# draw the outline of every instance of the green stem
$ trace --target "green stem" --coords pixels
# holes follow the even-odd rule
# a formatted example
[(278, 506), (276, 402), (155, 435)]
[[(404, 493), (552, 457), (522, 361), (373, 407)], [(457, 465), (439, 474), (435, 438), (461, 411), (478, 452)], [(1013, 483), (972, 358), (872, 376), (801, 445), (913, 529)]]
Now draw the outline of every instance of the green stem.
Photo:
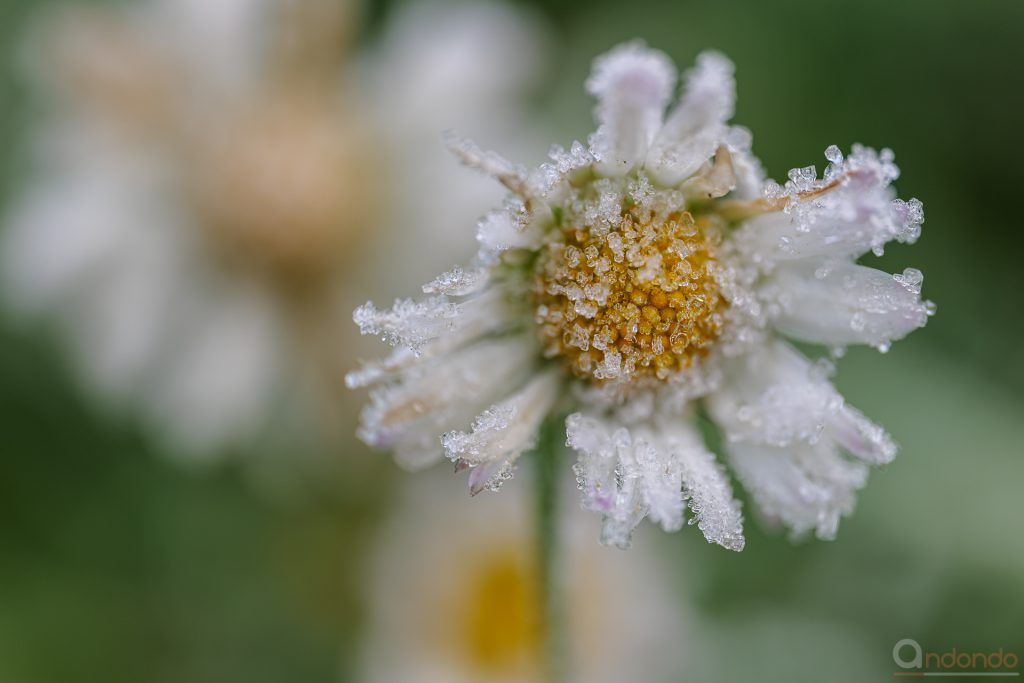
[(565, 683), (566, 649), (560, 571), (558, 509), (560, 457), (563, 448), (564, 434), (563, 421), (552, 417), (542, 428), (535, 455), (537, 501), (536, 518), (537, 524), (539, 595), (544, 664), (548, 683)]

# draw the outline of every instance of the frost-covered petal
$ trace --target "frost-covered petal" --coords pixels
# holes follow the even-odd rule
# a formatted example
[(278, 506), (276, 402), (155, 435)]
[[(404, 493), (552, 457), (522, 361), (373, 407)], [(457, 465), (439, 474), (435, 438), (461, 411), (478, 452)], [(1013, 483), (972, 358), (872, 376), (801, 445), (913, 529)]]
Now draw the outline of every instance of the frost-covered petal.
[(526, 177), (526, 172), (524, 168), (509, 161), (496, 152), (489, 150), (485, 151), (471, 140), (459, 137), (454, 131), (447, 131), (444, 135), (444, 141), (449, 150), (465, 165), (494, 178), (511, 191), (520, 194), (524, 192)]
[(831, 540), (836, 536), (839, 520), (853, 511), (856, 491), (866, 485), (867, 465), (844, 459), (830, 441), (822, 440), (813, 445), (803, 444), (780, 447), (737, 441), (726, 444), (730, 465), (761, 511), (770, 520), (778, 520), (790, 529), (795, 539), (812, 532), (821, 540)]
[(728, 128), (724, 141), (731, 154), (733, 171), (735, 175), (736, 184), (733, 190), (733, 197), (740, 199), (752, 199), (760, 196), (765, 179), (765, 173), (759, 159), (752, 153), (752, 133), (746, 127), (733, 125)]
[[(481, 412), (474, 420), (470, 431), (449, 431), (442, 436), (442, 444), (447, 456), (451, 461), (466, 463), (474, 467), (484, 464), (503, 461), (511, 466), (520, 455), (534, 446), (540, 426), (559, 396), (559, 386), (562, 380), (560, 370), (554, 369), (537, 374), (515, 393)], [(489, 488), (501, 483), (493, 479), (485, 485)]]
[(668, 117), (652, 144), (646, 159), (645, 167), (655, 180), (664, 185), (671, 186), (677, 184), (697, 171), (727, 136), (726, 122), (733, 116), (735, 101), (734, 65), (721, 54), (706, 51), (699, 56), (695, 67), (687, 75), (685, 90), (680, 103)]
[(443, 295), (420, 301), (409, 299), (397, 299), (390, 309), (379, 309), (370, 302), (358, 307), (352, 317), (364, 335), (378, 335), (389, 344), (407, 348), (418, 353), (428, 344), (442, 338), (449, 347), (456, 342), (463, 343), (506, 326), (514, 319), (510, 312), (509, 292), (501, 287), (494, 287), (459, 303)]
[(479, 292), (489, 283), (490, 277), (489, 269), (482, 267), (465, 268), (457, 266), (440, 275), (422, 287), (423, 292), (429, 294), (441, 294), (451, 296), (465, 296)]
[(823, 439), (833, 441), (847, 451), (870, 464), (878, 465), (892, 461), (897, 448), (885, 431), (848, 404), (828, 380), (829, 366), (811, 362), (787, 343), (775, 341), (729, 364), (725, 385), (707, 398), (707, 406), (728, 439), (784, 448), (796, 444), (813, 444)]
[(434, 463), (443, 457), (440, 439), (445, 432), (466, 427), (486, 407), (523, 381), (531, 367), (535, 351), (530, 339), (519, 337), (508, 337), (478, 343), (458, 352), (415, 364), (401, 372), (397, 381), (374, 390), (370, 396), (370, 402), (362, 412), (359, 436), (370, 446), (395, 450), (396, 461), (413, 470)]
[(698, 173), (687, 180), (681, 185), (681, 189), (689, 196), (704, 200), (722, 197), (732, 191), (736, 186), (737, 178), (733, 163), (732, 156), (727, 146), (723, 145), (718, 147), (713, 157), (704, 163)]
[(766, 302), (772, 325), (784, 334), (804, 341), (839, 346), (849, 344), (866, 344), (885, 349), (892, 342), (925, 325), (933, 309), (930, 304), (920, 299), (920, 273), (909, 269), (902, 275), (893, 275), (868, 267), (847, 263), (818, 265), (800, 265), (782, 269), (761, 286), (759, 296)]
[(627, 476), (621, 461), (623, 457), (631, 460), (633, 440), (629, 430), (601, 418), (577, 413), (568, 417), (566, 425), (567, 445), (578, 453), (578, 458), (574, 468), (585, 508), (602, 515), (603, 522), (601, 538), (602, 543), (623, 548), (629, 547), (633, 530), (649, 511), (643, 501), (636, 476)]
[(567, 444), (579, 454), (574, 468), (585, 507), (603, 516), (602, 542), (628, 548), (633, 530), (646, 515), (667, 531), (678, 530), (682, 525), (687, 504), (694, 513), (697, 524), (708, 540), (735, 551), (743, 548), (742, 517), (724, 472), (704, 446), (691, 426), (683, 422), (663, 422), (627, 427), (617, 424), (614, 419), (576, 413), (567, 418)]
[(663, 112), (674, 87), (676, 78), (674, 66), (664, 54), (638, 43), (628, 43), (614, 49), (596, 60), (593, 71), (586, 84), (587, 91), (598, 100), (595, 114), (600, 126), (591, 139), (591, 148), (599, 160), (596, 166), (600, 173), (612, 176), (624, 175), (643, 160), (654, 137), (661, 126)]
[(897, 445), (883, 428), (870, 420), (860, 411), (852, 406), (844, 403), (839, 409), (829, 414), (826, 419), (827, 432), (839, 447), (868, 464), (877, 466), (887, 464), (893, 460), (898, 450)]
[(489, 212), (478, 224), (477, 239), (483, 251), (501, 252), (511, 249), (535, 249), (540, 245), (543, 235), (540, 224), (536, 221), (525, 222), (522, 216), (514, 214), (506, 209)]
[(769, 186), (767, 194), (772, 201), (784, 202), (784, 210), (755, 217), (746, 222), (732, 238), (736, 247), (752, 261), (767, 267), (790, 260), (824, 258), (855, 258), (870, 250), (878, 254), (889, 241), (912, 243), (918, 238), (924, 218), (922, 203), (915, 199), (905, 201), (896, 198), (890, 184), (899, 174), (889, 154), (879, 155), (873, 150), (856, 145), (850, 157), (844, 158), (836, 146), (830, 146), (825, 155), (830, 161), (823, 178), (817, 178), (813, 167), (792, 170), (785, 187)]

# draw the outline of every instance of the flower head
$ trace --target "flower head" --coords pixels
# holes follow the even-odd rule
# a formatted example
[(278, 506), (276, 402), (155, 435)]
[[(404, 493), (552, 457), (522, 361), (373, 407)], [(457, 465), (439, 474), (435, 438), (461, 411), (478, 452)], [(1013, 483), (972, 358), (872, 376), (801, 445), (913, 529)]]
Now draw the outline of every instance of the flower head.
[(784, 186), (765, 179), (751, 148), (751, 133), (728, 123), (734, 108), (733, 65), (721, 55), (705, 52), (688, 74), (680, 101), (669, 108), (677, 75), (664, 54), (631, 42), (597, 59), (586, 90), (597, 99), (598, 128), (587, 144), (553, 149), (550, 161), (530, 173), (466, 141), (452, 139), (453, 150), (463, 161), (492, 175), (511, 192), (505, 206), (480, 220), (478, 256), (470, 267), (454, 269), (425, 286), (426, 301), (400, 300), (388, 311), (366, 304), (354, 316), (364, 333), (379, 334), (398, 348), (391, 357), (349, 375), (350, 386), (378, 384), (363, 415), (361, 434), (369, 443), (394, 450), (402, 463), (421, 466), (445, 456), (470, 473), (471, 490), (493, 489), (509, 477), (517, 457), (532, 446), (539, 424), (568, 407), (567, 444), (579, 454), (575, 470), (585, 507), (603, 515), (604, 541), (625, 547), (638, 521), (648, 516), (667, 530), (679, 529), (688, 515), (710, 541), (738, 551), (743, 545), (741, 513), (723, 466), (705, 445), (694, 423), (702, 410), (724, 435), (723, 456), (765, 516), (788, 526), (794, 534), (831, 538), (866, 479), (866, 466), (888, 463), (897, 449), (885, 432), (844, 401), (828, 380), (832, 362), (808, 360), (786, 338), (839, 348), (863, 343), (882, 349), (925, 323), (934, 307), (920, 298), (921, 274), (911, 269), (894, 276), (854, 262), (891, 241), (914, 242), (924, 219), (920, 202), (898, 200), (889, 184), (898, 176), (892, 153), (855, 146), (847, 158), (830, 146), (823, 177), (812, 167), (794, 169)]

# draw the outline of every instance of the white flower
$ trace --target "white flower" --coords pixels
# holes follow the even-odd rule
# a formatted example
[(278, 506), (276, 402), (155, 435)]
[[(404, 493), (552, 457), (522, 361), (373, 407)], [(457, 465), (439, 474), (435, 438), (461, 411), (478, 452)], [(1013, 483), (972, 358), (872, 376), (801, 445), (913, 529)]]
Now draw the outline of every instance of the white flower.
[[(333, 429), (339, 377), (358, 355), (358, 338), (340, 315), (355, 306), (353, 287), (384, 271), (422, 278), (439, 266), (450, 224), (470, 221), (502, 195), (469, 169), (450, 172), (438, 133), (453, 118), (477, 133), (515, 141), (516, 99), (534, 72), (529, 60), (508, 60), (509, 53), (538, 53), (533, 24), (503, 6), (416, 3), (398, 11), (379, 39), (360, 54), (350, 55), (349, 38), (358, 25), (352, 3), (311, 0), (146, 0), (117, 9), (68, 6), (41, 21), (26, 48), (28, 78), (44, 108), (31, 140), (31, 175), (11, 212), (1, 246), (5, 301), (19, 313), (52, 320), (75, 360), (74, 366), (93, 395), (134, 410), (180, 453), (201, 457), (282, 437)], [(395, 254), (392, 234), (411, 225), (412, 254)]]
[[(528, 490), (518, 488), (484, 500), (438, 495), (445, 485), (432, 474), (406, 481), (395, 499), (400, 502), (378, 537), (366, 573), (368, 626), (357, 679), (369, 683), (497, 683), (544, 680), (544, 646), (541, 624), (537, 548), (532, 525), (534, 511)], [(691, 621), (682, 600), (672, 601), (673, 587), (661, 571), (654, 544), (638, 542), (634, 552), (625, 555), (593, 543), (593, 518), (569, 505), (559, 520), (559, 576), (568, 660), (564, 664), (576, 680), (592, 683), (619, 683), (634, 680), (674, 681), (687, 660)]]
[(910, 269), (894, 276), (854, 262), (892, 240), (914, 242), (924, 219), (920, 202), (897, 200), (889, 184), (899, 175), (891, 155), (856, 146), (846, 159), (834, 146), (825, 151), (829, 164), (819, 179), (813, 167), (794, 169), (784, 187), (764, 179), (746, 130), (728, 125), (734, 106), (733, 66), (721, 55), (706, 52), (687, 75), (681, 100), (665, 114), (675, 88), (676, 72), (663, 53), (627, 43), (597, 60), (586, 88), (597, 100), (598, 128), (588, 144), (553, 149), (551, 162), (529, 173), (468, 142), (453, 141), (454, 150), (465, 162), (488, 172), (512, 192), (505, 205), (479, 222), (480, 252), (470, 267), (453, 270), (426, 288), (434, 295), (422, 302), (400, 301), (388, 312), (366, 304), (354, 316), (364, 333), (380, 334), (399, 349), (389, 358), (350, 375), (350, 386), (377, 384), (361, 432), (368, 442), (398, 449), (404, 463), (426, 465), (445, 453), (460, 469), (471, 468), (471, 489), (496, 488), (510, 473), (518, 456), (530, 448), (543, 417), (567, 411), (567, 444), (579, 454), (575, 470), (585, 507), (603, 515), (605, 542), (626, 547), (638, 522), (647, 516), (667, 530), (680, 529), (688, 515), (710, 541), (738, 551), (744, 544), (741, 513), (724, 468), (705, 445), (695, 424), (702, 409), (724, 435), (723, 456), (765, 516), (788, 526), (794, 534), (833, 538), (840, 517), (852, 511), (855, 490), (865, 485), (866, 466), (887, 464), (897, 449), (883, 430), (844, 402), (828, 380), (831, 364), (807, 359), (782, 338), (826, 345), (835, 352), (850, 344), (868, 344), (881, 349), (924, 324), (934, 308), (920, 299), (921, 273)]

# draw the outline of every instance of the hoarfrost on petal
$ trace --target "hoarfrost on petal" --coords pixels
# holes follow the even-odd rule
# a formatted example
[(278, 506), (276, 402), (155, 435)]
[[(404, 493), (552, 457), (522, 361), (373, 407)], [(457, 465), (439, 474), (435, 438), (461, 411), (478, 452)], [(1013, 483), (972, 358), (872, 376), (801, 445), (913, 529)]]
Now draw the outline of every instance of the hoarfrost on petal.
[(456, 267), (442, 274), (422, 287), (425, 294), (441, 294), (451, 296), (463, 296), (478, 292), (489, 282), (489, 270), (483, 267), (479, 268), (466, 269), (460, 266)]
[(743, 548), (742, 517), (724, 472), (704, 447), (690, 424), (659, 421), (626, 427), (617, 423), (614, 417), (604, 418), (576, 413), (566, 419), (567, 444), (579, 454), (574, 469), (585, 507), (602, 515), (604, 522), (601, 542), (628, 548), (633, 530), (644, 517), (649, 517), (667, 531), (675, 531), (683, 526), (685, 508), (689, 505), (697, 524), (708, 540), (735, 551)]
[(596, 116), (600, 126), (591, 139), (591, 149), (599, 160), (597, 167), (602, 174), (616, 176), (627, 173), (644, 158), (651, 142), (661, 125), (663, 113), (675, 83), (676, 73), (671, 61), (662, 53), (648, 48), (641, 43), (627, 43), (612, 50), (596, 60), (593, 71), (586, 84), (587, 91), (598, 100)]
[(683, 496), (695, 519), (698, 527), (708, 541), (734, 551), (741, 551), (745, 544), (742, 527), (743, 519), (739, 504), (734, 497), (728, 478), (722, 466), (706, 448), (691, 425), (675, 425), (663, 427), (666, 437), (666, 446), (676, 455), (683, 485)]
[(496, 152), (483, 150), (472, 141), (458, 136), (454, 131), (446, 131), (443, 137), (448, 149), (461, 161), (468, 167), (477, 169), (490, 176), (495, 178), (511, 191), (521, 195), (525, 192), (527, 174), (524, 168), (507, 160)]
[(848, 404), (828, 380), (829, 364), (813, 363), (785, 342), (775, 341), (730, 364), (725, 385), (708, 397), (707, 407), (729, 441), (754, 443), (783, 448), (797, 444), (814, 444), (821, 440), (832, 441), (853, 455), (872, 465), (880, 465), (891, 461), (896, 453), (896, 446), (886, 432)]
[(500, 252), (512, 249), (533, 249), (539, 245), (541, 236), (540, 227), (536, 222), (526, 223), (521, 215), (514, 215), (509, 209), (501, 209), (489, 213), (478, 222), (477, 239), (483, 250), (494, 252)]
[(377, 335), (392, 346), (408, 348), (418, 356), (433, 344), (447, 350), (504, 327), (516, 317), (510, 313), (510, 293), (501, 287), (492, 287), (477, 295), (457, 303), (442, 294), (419, 302), (409, 299), (398, 299), (390, 309), (379, 309), (370, 302), (358, 307), (352, 315), (363, 335)]
[(519, 385), (533, 368), (535, 349), (530, 338), (504, 337), (478, 343), (428, 362), (415, 363), (399, 372), (395, 381), (375, 389), (361, 415), (358, 434), (363, 441), (372, 446), (394, 450), (396, 459), (404, 467), (414, 469), (434, 463), (441, 458), (443, 453), (439, 441), (441, 434), (467, 426), (487, 405), (503, 396), (509, 387)]
[(379, 335), (384, 341), (393, 346), (401, 345), (414, 349), (454, 328), (458, 310), (457, 305), (443, 297), (437, 297), (418, 302), (411, 299), (397, 299), (390, 309), (378, 309), (371, 301), (357, 308), (352, 316), (363, 335)]
[(919, 294), (889, 274), (872, 268), (848, 263), (840, 263), (818, 278), (808, 266), (796, 266), (783, 269), (760, 286), (759, 295), (769, 306), (773, 325), (782, 333), (800, 340), (834, 346), (860, 343), (886, 349), (890, 343), (925, 325), (934, 308), (920, 299)]
[(549, 370), (535, 376), (521, 389), (507, 398), (483, 411), (474, 419), (470, 431), (451, 430), (443, 435), (441, 441), (448, 458), (454, 461), (462, 460), (474, 466), (503, 459), (512, 464), (523, 452), (534, 446), (539, 428), (559, 395), (560, 371)]
[(764, 516), (781, 522), (790, 529), (793, 538), (798, 539), (812, 532), (821, 540), (835, 539), (840, 518), (852, 513), (855, 503), (855, 492), (865, 485), (868, 471), (864, 464), (845, 460), (830, 442), (823, 440), (813, 445), (795, 445), (782, 448), (745, 442), (730, 442), (726, 446), (732, 468)]
[(704, 52), (698, 58), (696, 67), (687, 74), (685, 91), (679, 105), (669, 116), (652, 144), (646, 160), (646, 167), (655, 180), (666, 186), (676, 185), (697, 171), (726, 137), (728, 130), (725, 124), (733, 115), (735, 100), (734, 66), (725, 56), (712, 52)]
[(818, 178), (813, 166), (791, 170), (785, 187), (766, 182), (763, 193), (767, 199), (783, 203), (783, 211), (756, 216), (743, 224), (733, 238), (736, 249), (768, 271), (777, 264), (804, 259), (855, 258), (869, 251), (880, 253), (889, 241), (912, 243), (919, 237), (924, 219), (923, 206), (917, 198), (906, 201), (896, 198), (890, 183), (899, 175), (891, 160), (884, 160), (873, 150), (859, 146), (845, 159), (834, 145), (825, 152), (831, 162), (822, 178)]

